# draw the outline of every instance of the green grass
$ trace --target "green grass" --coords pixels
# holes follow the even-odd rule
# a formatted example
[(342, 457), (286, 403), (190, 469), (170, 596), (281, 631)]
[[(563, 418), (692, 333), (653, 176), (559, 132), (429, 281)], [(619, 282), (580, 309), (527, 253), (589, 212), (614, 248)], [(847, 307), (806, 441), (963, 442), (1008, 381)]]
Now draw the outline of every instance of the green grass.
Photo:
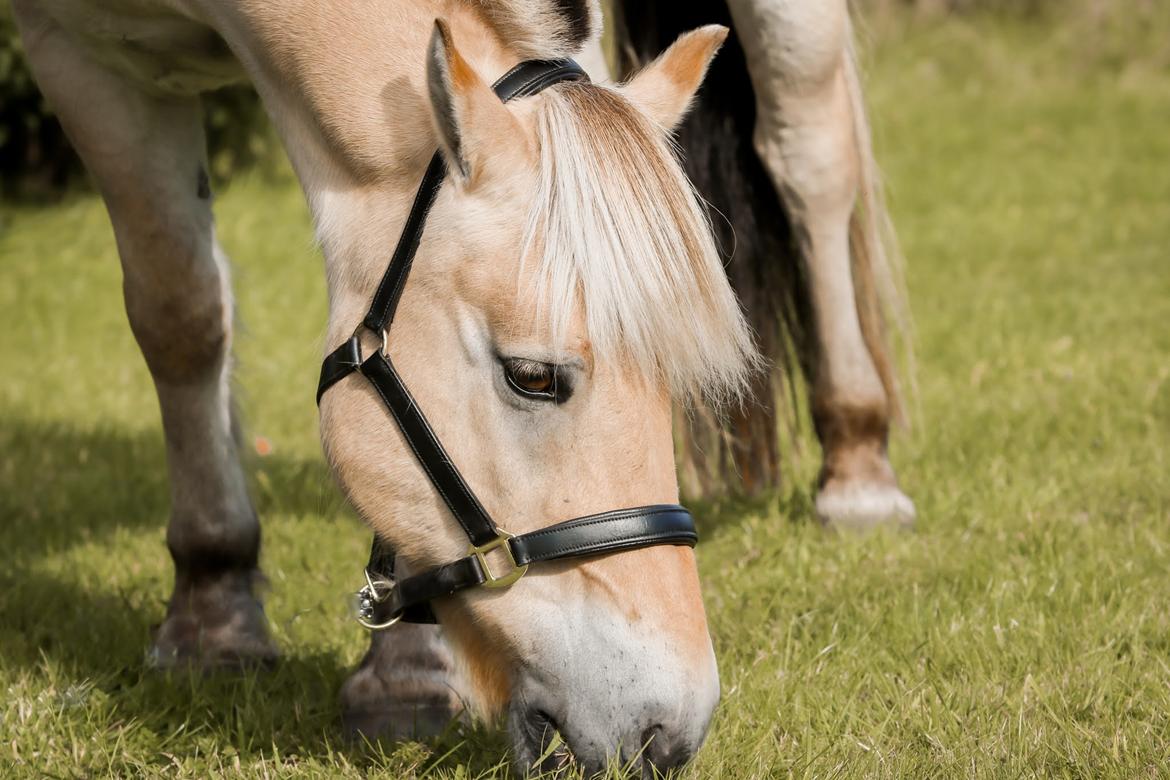
[[(861, 776), (1160, 776), (1170, 764), (1170, 270), (1170, 73), (1107, 61), (1095, 65), (1044, 43), (1044, 32), (982, 21), (898, 32), (870, 58), (877, 136), (910, 269), (919, 359), (919, 423), (895, 442), (896, 465), (921, 514), (916, 533), (854, 539), (823, 534), (810, 519), (810, 456), (790, 465), (791, 488), (769, 500), (704, 507), (699, 557), (725, 694), (692, 777)], [(299, 194), (291, 185), (240, 181), (218, 201), (220, 234), (233, 257), (241, 321), (239, 377), (251, 436), (266, 436), (273, 452), (247, 464), (264, 525), (269, 614), (285, 660), (272, 672), (239, 676), (161, 675), (143, 665), (151, 625), (162, 618), (171, 575), (163, 538), (168, 501), (156, 401), (121, 308), (118, 264), (102, 205), (89, 195), (45, 211), (7, 207), (0, 222), (0, 551), (0, 775), (69, 777), (155, 775), (466, 777), (497, 774), (508, 759), (502, 739), (487, 729), (456, 730), (438, 743), (377, 750), (342, 743), (336, 690), (363, 650), (363, 634), (348, 618), (345, 598), (364, 559), (369, 535), (343, 505), (321, 461), (312, 399), (324, 317), (323, 277)]]

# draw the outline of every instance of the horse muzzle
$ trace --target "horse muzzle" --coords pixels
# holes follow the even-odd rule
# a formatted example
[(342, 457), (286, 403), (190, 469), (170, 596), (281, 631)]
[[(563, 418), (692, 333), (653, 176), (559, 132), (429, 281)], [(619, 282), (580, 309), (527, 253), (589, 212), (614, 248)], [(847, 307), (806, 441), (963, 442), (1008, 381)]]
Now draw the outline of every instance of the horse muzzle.
[[(664, 664), (650, 656), (631, 657), (624, 651), (582, 654), (590, 669), (562, 667), (554, 673), (524, 673), (517, 681), (508, 714), (508, 729), (518, 770), (541, 774), (575, 762), (588, 778), (615, 766), (633, 770), (648, 779), (682, 766), (696, 754), (704, 739), (719, 696), (719, 683), (713, 655), (699, 668), (682, 672), (673, 664)], [(562, 741), (554, 748), (558, 733)]]

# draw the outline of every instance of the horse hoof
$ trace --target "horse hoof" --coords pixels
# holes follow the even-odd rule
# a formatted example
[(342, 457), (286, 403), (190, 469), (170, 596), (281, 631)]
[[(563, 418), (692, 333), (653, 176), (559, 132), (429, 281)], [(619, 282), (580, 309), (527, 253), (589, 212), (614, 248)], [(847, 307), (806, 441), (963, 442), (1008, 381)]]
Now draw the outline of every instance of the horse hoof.
[(453, 721), (463, 715), (464, 705), (457, 691), (454, 657), (436, 625), (399, 624), (388, 630), (375, 632), (371, 637), (371, 645), (360, 666), (345, 682), (341, 691), (342, 718), (345, 731), (351, 738), (396, 741), (432, 737), (444, 732)]
[(442, 681), (413, 678), (394, 678), (387, 680), (380, 677), (373, 667), (362, 667), (344, 683), (341, 694), (343, 730), (350, 738), (358, 740), (385, 740), (393, 742), (434, 737), (444, 732), (452, 723), (463, 715), (464, 709), (461, 701), (452, 689)]
[(199, 581), (179, 579), (165, 619), (155, 630), (154, 641), (147, 657), (148, 664), (156, 668), (195, 667), (208, 669), (227, 668), (246, 668), (272, 665), (280, 655), (268, 632), (267, 621), (261, 602), (253, 595), (252, 587), (259, 574), (252, 572), (234, 572), (226, 575)]
[(826, 527), (846, 531), (864, 531), (881, 527), (912, 528), (916, 517), (914, 502), (895, 485), (864, 482), (843, 482), (831, 481), (819, 490), (815, 503), (818, 517)]
[(380, 708), (343, 708), (342, 724), (345, 733), (350, 739), (371, 741), (384, 740), (391, 742), (426, 739), (440, 735), (461, 715), (462, 710), (445, 703), (432, 704), (384, 703)]
[(279, 657), (279, 652), (266, 633), (258, 635), (242, 633), (215, 631), (208, 632), (204, 628), (185, 626), (179, 630), (172, 629), (173, 623), (169, 621), (158, 628), (159, 636), (147, 652), (147, 665), (160, 670), (190, 667), (207, 670), (228, 670), (265, 669), (274, 666)]

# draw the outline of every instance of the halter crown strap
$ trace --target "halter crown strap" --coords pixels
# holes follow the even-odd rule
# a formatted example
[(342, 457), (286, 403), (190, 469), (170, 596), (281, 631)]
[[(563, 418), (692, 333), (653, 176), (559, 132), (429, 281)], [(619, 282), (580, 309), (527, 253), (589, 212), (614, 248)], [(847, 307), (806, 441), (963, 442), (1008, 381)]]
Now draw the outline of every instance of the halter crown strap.
[[(317, 394), (318, 404), (325, 391), (347, 376), (358, 371), (368, 379), (395, 420), (423, 470), (472, 543), (468, 556), (405, 579), (395, 580), (392, 551), (375, 538), (365, 586), (360, 592), (359, 622), (374, 630), (387, 627), (398, 621), (435, 622), (428, 602), (470, 587), (507, 587), (522, 576), (530, 564), (665, 544), (693, 546), (697, 541), (693, 519), (683, 506), (658, 505), (619, 510), (570, 520), (517, 537), (499, 530), (460, 473), (390, 361), (386, 348), (389, 328), (417, 252), (428, 215), (447, 173), (442, 155), (436, 151), (427, 168), (390, 261), (358, 331), (324, 359)], [(567, 60), (523, 61), (495, 82), (493, 89), (502, 101), (534, 94), (558, 82), (588, 79), (577, 63)], [(362, 327), (381, 336), (382, 347), (363, 358), (360, 336)]]

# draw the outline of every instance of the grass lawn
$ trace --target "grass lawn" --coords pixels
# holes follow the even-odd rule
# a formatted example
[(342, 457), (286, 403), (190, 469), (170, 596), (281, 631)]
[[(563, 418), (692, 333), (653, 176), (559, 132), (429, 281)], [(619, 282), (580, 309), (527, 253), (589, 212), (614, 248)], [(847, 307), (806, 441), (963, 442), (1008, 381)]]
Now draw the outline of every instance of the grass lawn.
[[(877, 137), (910, 270), (919, 362), (918, 422), (895, 442), (896, 464), (921, 513), (917, 532), (847, 539), (821, 533), (811, 518), (812, 454), (793, 459), (788, 491), (769, 500), (702, 507), (699, 558), (723, 682), (723, 700), (692, 777), (858, 776), (1153, 777), (1170, 764), (1170, 72), (1062, 56), (1042, 32), (984, 21), (884, 35), (868, 59)], [(266, 605), (285, 660), (272, 672), (239, 676), (160, 675), (143, 664), (151, 626), (162, 618), (172, 572), (163, 541), (168, 497), (156, 400), (121, 307), (119, 267), (103, 207), (92, 195), (48, 209), (5, 206), (0, 226), (0, 576), (0, 776), (65, 777), (157, 775), (463, 777), (499, 774), (508, 761), (504, 741), (489, 729), (457, 730), (439, 743), (378, 750), (343, 744), (336, 692), (363, 649), (363, 632), (349, 620), (346, 597), (367, 551), (368, 534), (342, 502), (321, 460), (313, 399), (324, 318), (323, 275), (296, 187), (245, 179), (219, 197), (219, 230), (236, 263), (235, 283), (244, 329), (237, 343), (249, 441), (264, 436), (272, 451), (248, 464), (266, 535), (262, 562), (272, 584)], [(815, 453), (807, 432), (794, 449)]]

